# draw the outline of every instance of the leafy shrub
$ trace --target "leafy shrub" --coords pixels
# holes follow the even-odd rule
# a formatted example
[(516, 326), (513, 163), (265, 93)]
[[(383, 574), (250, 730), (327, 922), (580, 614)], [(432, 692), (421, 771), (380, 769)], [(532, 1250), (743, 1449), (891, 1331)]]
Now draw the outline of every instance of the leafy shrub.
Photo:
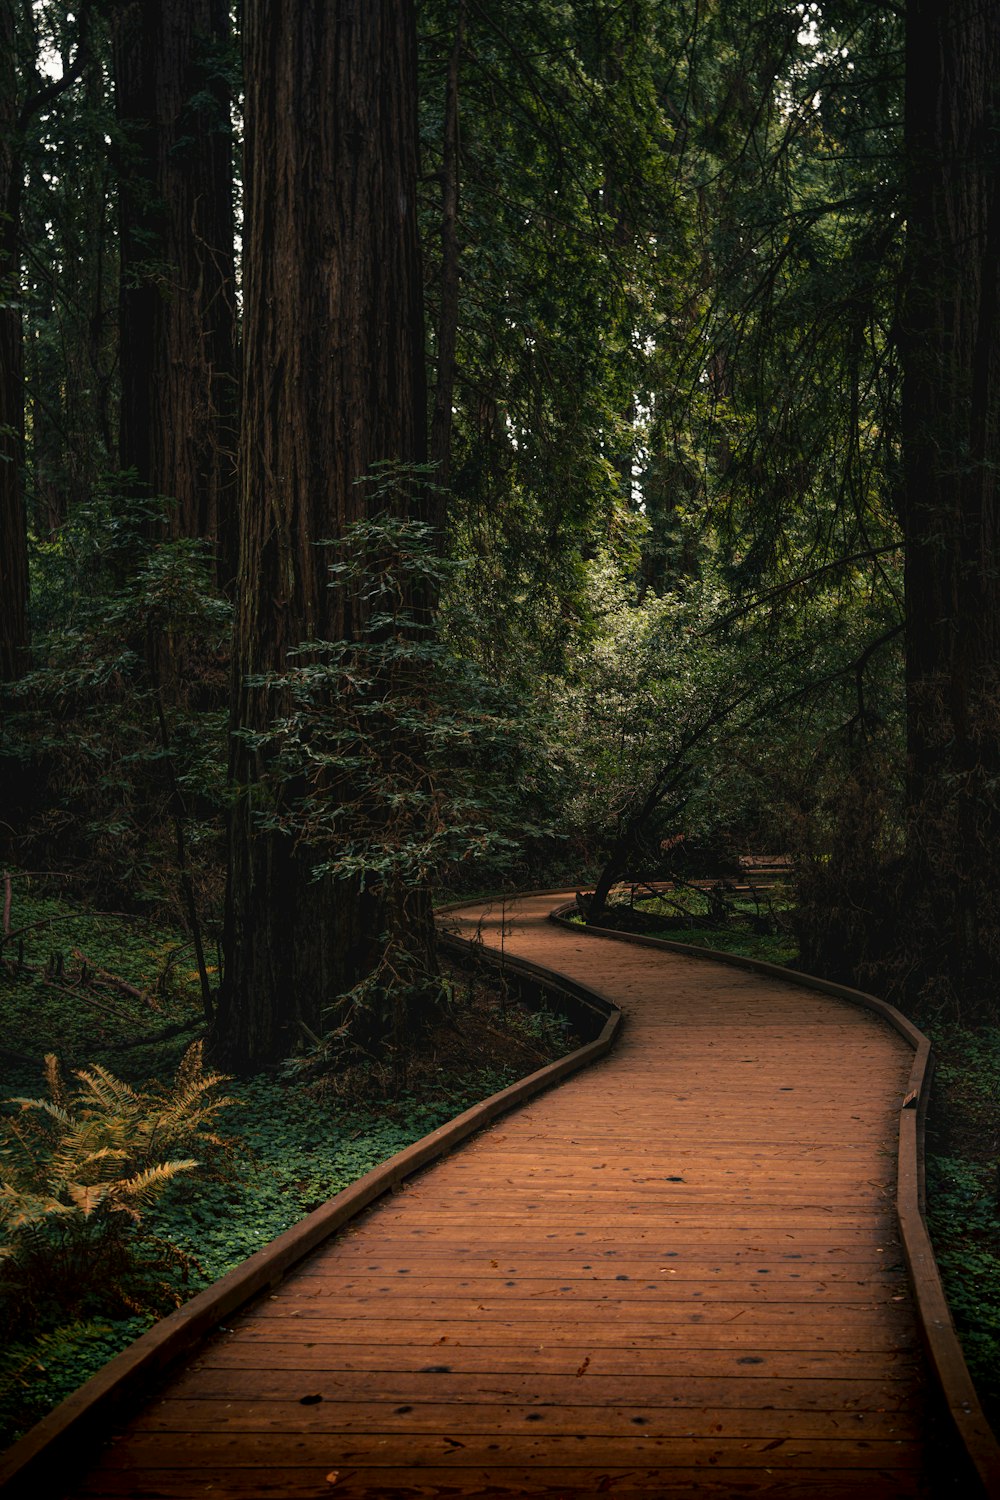
[(79, 1317), (97, 1312), (141, 1312), (179, 1303), (176, 1279), (186, 1275), (190, 1259), (169, 1241), (151, 1234), (143, 1222), (144, 1213), (178, 1177), (199, 1165), (186, 1153), (195, 1148), (219, 1156), (226, 1144), (211, 1128), (218, 1111), (231, 1101), (218, 1093), (223, 1076), (204, 1072), (200, 1042), (186, 1051), (172, 1085), (135, 1089), (100, 1065), (74, 1071), (77, 1088), (67, 1087), (54, 1054), (44, 1059), (48, 1098), (16, 1098), (7, 1102), (17, 1110), (0, 1122), (0, 1325), (48, 1324), (64, 1316)]

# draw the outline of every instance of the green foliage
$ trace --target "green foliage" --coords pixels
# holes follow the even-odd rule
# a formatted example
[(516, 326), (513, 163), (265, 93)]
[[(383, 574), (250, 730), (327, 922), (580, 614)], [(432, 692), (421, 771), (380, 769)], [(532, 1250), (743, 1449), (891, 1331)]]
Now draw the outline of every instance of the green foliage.
[[(930, 1228), (948, 1299), (971, 1372), (984, 1399), (1000, 1412), (1000, 1207), (997, 1196), (997, 1163), (930, 1155), (927, 1168)], [(992, 1080), (995, 1098), (1000, 1082), (1000, 1072), (994, 1072)]]
[(761, 610), (734, 608), (718, 565), (706, 556), (700, 575), (668, 591), (637, 593), (633, 582), (605, 558), (590, 567), (590, 607), (599, 626), (569, 654), (569, 671), (548, 686), (553, 755), (565, 763), (573, 790), (563, 803), (563, 823), (584, 863), (607, 859), (623, 839), (630, 839), (615, 878), (664, 872), (660, 845), (682, 833), (690, 840), (769, 850), (801, 847), (805, 820), (819, 846), (826, 848), (832, 819), (820, 820), (819, 786), (839, 784), (872, 738), (894, 743), (900, 720), (886, 724), (870, 706), (875, 698), (883, 715), (890, 704), (896, 657), (886, 648), (877, 656), (870, 646), (874, 611), (864, 589), (814, 587), (808, 602), (800, 595), (794, 608), (783, 595)]
[(134, 1088), (100, 1064), (74, 1071), (75, 1086), (66, 1085), (54, 1054), (44, 1059), (48, 1097), (8, 1099), (13, 1111), (0, 1120), (0, 1314), (9, 1328), (16, 1318), (19, 1328), (102, 1310), (139, 1312), (181, 1300), (175, 1284), (177, 1272), (186, 1274), (189, 1260), (166, 1241), (149, 1232), (145, 1214), (180, 1174), (192, 1171), (199, 1163), (180, 1153), (194, 1149), (211, 1156), (224, 1151), (224, 1142), (211, 1128), (218, 1111), (233, 1101), (218, 1094), (223, 1077), (203, 1070), (200, 1042), (186, 1051), (171, 1087)]
[(4, 1448), (80, 1386), (149, 1326), (148, 1317), (134, 1316), (115, 1320), (68, 1322), (53, 1330), (33, 1338), (14, 1336), (0, 1348), (0, 1448)]
[(747, 896), (733, 895), (722, 880), (711, 886), (679, 885), (654, 897), (643, 892), (638, 894), (614, 891), (601, 925), (795, 967), (798, 948), (791, 930), (792, 912), (786, 888), (780, 886)]
[(306, 642), (291, 652), (292, 669), (262, 681), (289, 709), (266, 734), (245, 736), (269, 754), (273, 781), (283, 787), (305, 781), (304, 794), (260, 813), (260, 826), (293, 833), (316, 851), (316, 874), (392, 893), (439, 882), (459, 864), (497, 869), (516, 854), (515, 832), (538, 832), (520, 821), (521, 792), (537, 769), (531, 757), (531, 726), (474, 666), (436, 639), (426, 604), (457, 569), (436, 555), (432, 530), (423, 524), (382, 513), (352, 526), (334, 548), (344, 560), (330, 564), (332, 582), (360, 601), (364, 622), (354, 639)]
[(189, 808), (188, 845), (205, 882), (207, 858), (218, 859), (225, 772), (225, 669), (229, 608), (213, 591), (204, 546), (196, 541), (151, 541), (162, 506), (112, 491), (77, 509), (57, 537), (35, 547), (31, 596), (42, 630), (35, 631), (35, 670), (7, 688), (0, 730), (0, 754), (9, 766), (10, 814), (18, 820), (22, 846), (36, 864), (72, 869), (106, 900), (153, 900), (177, 910), (173, 777)]
[[(525, 684), (536, 674), (558, 671), (565, 651), (586, 617), (584, 561), (600, 546), (635, 554), (644, 525), (635, 511), (629, 475), (640, 458), (644, 434), (635, 399), (648, 388), (649, 340), (676, 310), (683, 293), (674, 275), (682, 207), (670, 152), (678, 124), (662, 82), (680, 53), (684, 26), (673, 10), (641, 0), (624, 11), (610, 0), (582, 6), (515, 0), (500, 13), (468, 5), (461, 79), (461, 279), (451, 513), (455, 553), (468, 559), (468, 580), (487, 628), (470, 647), (494, 677)], [(456, 7), (436, 1), (421, 8), (423, 148), (429, 171), (437, 163), (442, 135), (443, 65)], [(435, 196), (425, 206), (424, 229), (434, 297), (439, 205)]]
[(544, 741), (530, 706), (491, 683), (468, 657), (438, 635), (436, 604), (444, 585), (453, 583), (459, 565), (437, 555), (435, 533), (424, 522), (409, 519), (427, 477), (410, 466), (383, 465), (370, 479), (373, 513), (328, 544), (331, 586), (343, 604), (351, 635), (336, 641), (306, 641), (290, 652), (288, 669), (248, 682), (274, 702), (264, 731), (242, 733), (262, 770), (252, 790), (255, 825), (263, 832), (287, 836), (306, 850), (315, 878), (374, 899), (369, 965), (345, 995), (331, 996), (323, 1052), (335, 1059), (358, 1044), (380, 1052), (391, 1046), (402, 1068), (411, 1032), (447, 1003), (436, 974), (429, 922), (428, 891), (458, 881), (493, 882), (520, 859), (522, 841), (540, 839), (552, 830), (540, 791), (550, 774)]
[(572, 1024), (563, 1016), (556, 1014), (544, 1006), (532, 1011), (512, 1010), (507, 1013), (507, 1024), (515, 1034), (521, 1033), (526, 1039), (539, 1044), (545, 1049), (555, 1055), (567, 1050), (573, 1031)]

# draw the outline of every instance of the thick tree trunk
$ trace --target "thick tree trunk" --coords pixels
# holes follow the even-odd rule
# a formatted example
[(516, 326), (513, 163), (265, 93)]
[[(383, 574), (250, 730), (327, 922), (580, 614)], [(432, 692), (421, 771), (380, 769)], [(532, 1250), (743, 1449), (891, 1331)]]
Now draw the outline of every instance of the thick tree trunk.
[(23, 485), (24, 419), (23, 341), (20, 296), (20, 221), (23, 167), (20, 155), (14, 7), (12, 0), (0, 0), (0, 681), (11, 681), (27, 670), (29, 642), (26, 520)]
[(1000, 844), (1000, 493), (1000, 157), (1000, 8), (977, 0), (910, 0), (907, 10), (906, 145), (908, 163), (907, 270), (903, 326), (904, 525), (906, 545), (907, 647), (911, 904), (920, 938), (919, 976), (938, 998), (955, 1006), (985, 990), (1000, 961), (1000, 892), (997, 879)]
[(227, 0), (128, 0), (118, 15), (114, 36), (116, 111), (125, 133), (120, 176), (121, 310), (121, 467), (134, 470), (143, 493), (170, 497), (169, 535), (209, 539), (217, 549), (217, 579), (228, 587), (235, 577), (235, 462), (237, 391), (232, 164), (224, 51), (230, 33)]
[(437, 374), (431, 428), (430, 455), (437, 465), (436, 479), (444, 487), (450, 482), (452, 417), (455, 380), (460, 288), (460, 251), (458, 235), (458, 219), (460, 180), (460, 115), (459, 84), (464, 35), (464, 0), (458, 0), (454, 36), (447, 77), (443, 139), (441, 216), (441, 297), (437, 333)]
[[(247, 677), (285, 668), (289, 650), (307, 639), (350, 637), (357, 627), (358, 602), (327, 586), (326, 553), (315, 545), (366, 514), (366, 486), (357, 482), (377, 460), (421, 462), (427, 457), (422, 291), (416, 215), (417, 149), (415, 27), (412, 0), (305, 0), (293, 8), (274, 0), (247, 0), (244, 25), (246, 73), (244, 398), (240, 464), (240, 557), (235, 644), (235, 727), (244, 730), (266, 729), (278, 708), (271, 694), (247, 684)], [(217, 1033), (218, 1050), (231, 1067), (253, 1068), (287, 1052), (303, 1032), (320, 1030), (323, 1008), (372, 970), (384, 917), (376, 900), (343, 881), (333, 885), (312, 880), (310, 857), (289, 838), (259, 830), (253, 817), (261, 802), (259, 758), (236, 740), (232, 770), (238, 796), (232, 820), (224, 982)]]

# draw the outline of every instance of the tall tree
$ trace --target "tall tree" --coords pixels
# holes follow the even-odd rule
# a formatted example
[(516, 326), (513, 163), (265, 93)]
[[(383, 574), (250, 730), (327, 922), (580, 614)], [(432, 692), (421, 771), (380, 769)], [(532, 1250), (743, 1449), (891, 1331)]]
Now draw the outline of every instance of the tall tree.
[(441, 182), (441, 268), (440, 306), (437, 324), (437, 367), (430, 437), (430, 454), (437, 467), (437, 479), (445, 487), (450, 479), (452, 423), (460, 293), (460, 250), (458, 228), (460, 173), (460, 76), (465, 24), (465, 0), (457, 0), (453, 42), (449, 59), (445, 96)]
[(16, 7), (12, 0), (0, 0), (0, 681), (13, 679), (27, 669), (29, 641), (27, 535), (24, 495), (24, 444), (25, 428), (24, 343), (22, 313), (22, 212), (25, 170), (25, 140), (29, 126), (58, 100), (78, 79), (86, 63), (90, 8), (87, 0), (78, 5), (71, 29), (75, 43), (72, 59), (65, 55), (61, 77), (45, 76), (40, 70), (37, 8), (30, 5)]
[[(105, 15), (94, 15), (88, 34), (88, 63), (78, 83), (26, 138), (23, 219), (25, 296), (25, 373), (28, 404), (26, 474), (28, 508), (39, 538), (52, 538), (77, 508), (88, 504), (117, 466), (118, 418), (118, 267), (117, 195), (107, 141), (115, 132), (109, 29)], [(46, 9), (46, 51), (61, 54), (64, 71), (69, 68), (73, 9), (62, 0), (52, 0)]]
[(1000, 829), (1000, 325), (1000, 8), (983, 0), (956, 0), (946, 7), (929, 0), (910, 0), (907, 7), (905, 140), (908, 171), (906, 291), (903, 324), (903, 516), (906, 544), (906, 667), (908, 714), (911, 898), (920, 934), (920, 976), (952, 1010), (969, 1009), (987, 992), (1000, 960), (1000, 885), (997, 876)]
[(127, 0), (117, 15), (114, 34), (116, 109), (122, 133), (120, 179), (121, 328), (121, 467), (134, 471), (145, 494), (168, 496), (174, 503), (169, 523), (170, 535), (211, 539), (217, 548), (219, 581), (230, 584), (235, 570), (235, 463), (236, 381), (234, 242), (228, 76), (229, 8), (227, 0)]
[(234, 657), (234, 806), (226, 917), (225, 976), (219, 1007), (217, 1045), (231, 1067), (252, 1068), (287, 1052), (305, 1031), (316, 1031), (324, 1006), (351, 989), (375, 964), (383, 918), (377, 899), (350, 881), (313, 880), (312, 859), (287, 833), (261, 830), (257, 814), (294, 790), (264, 786), (267, 766), (245, 734), (266, 731), (280, 708), (258, 677), (285, 668), (288, 653), (302, 641), (351, 638), (363, 625), (364, 592), (330, 587), (321, 539), (337, 535), (367, 512), (366, 486), (358, 481), (380, 460), (420, 463), (427, 457), (422, 285), (416, 211), (418, 164), (415, 29), (413, 0), (308, 0), (291, 10), (278, 0), (249, 0), (244, 22), (246, 92), (243, 416), (240, 455), (240, 553)]
[(18, 295), (20, 282), (20, 203), (23, 180), (18, 140), (19, 120), (15, 10), (13, 0), (0, 0), (0, 602), (0, 681), (10, 681), (27, 668), (28, 634), (28, 571), (23, 486), (24, 399), (21, 309)]

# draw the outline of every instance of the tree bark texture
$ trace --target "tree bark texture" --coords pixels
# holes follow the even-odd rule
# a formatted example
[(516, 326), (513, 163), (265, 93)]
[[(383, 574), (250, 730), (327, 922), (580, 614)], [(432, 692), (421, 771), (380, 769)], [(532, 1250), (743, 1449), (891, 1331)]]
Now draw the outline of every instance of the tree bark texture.
[[(328, 553), (315, 545), (367, 514), (366, 486), (357, 482), (378, 460), (423, 463), (427, 454), (422, 287), (416, 209), (418, 155), (415, 24), (412, 0), (312, 0), (290, 7), (277, 0), (247, 0), (244, 25), (246, 87), (244, 388), (240, 468), (240, 556), (235, 643), (235, 723), (238, 729), (264, 730), (279, 709), (273, 694), (246, 684), (249, 676), (285, 668), (289, 650), (305, 640), (351, 638), (358, 624), (359, 602), (328, 586)], [(371, 970), (382, 921), (378, 903), (346, 882), (318, 883), (311, 878), (310, 857), (286, 837), (259, 831), (253, 816), (261, 801), (262, 762), (236, 739), (232, 770), (238, 796), (232, 821), (225, 973), (218, 1027), (220, 1051), (232, 1067), (249, 1068), (286, 1053), (306, 1028), (316, 1031), (324, 1007)]]
[(27, 542), (23, 479), (24, 425), (23, 339), (20, 297), (20, 227), (23, 168), (19, 144), (18, 93), (14, 0), (0, 0), (0, 681), (13, 681), (27, 669), (29, 643)]
[(440, 306), (437, 334), (437, 371), (431, 427), (430, 454), (437, 466), (436, 479), (443, 488), (450, 482), (452, 420), (455, 379), (460, 287), (460, 249), (458, 233), (460, 182), (460, 76), (465, 24), (464, 0), (457, 0), (454, 36), (447, 75), (443, 140), (441, 210), (441, 273)]
[(907, 10), (905, 135), (908, 177), (906, 286), (902, 323), (904, 369), (903, 436), (907, 622), (906, 628), (911, 898), (923, 939), (922, 977), (956, 1004), (963, 990), (970, 998), (1000, 961), (1000, 898), (997, 880), (1000, 812), (1000, 512), (1000, 8), (983, 0), (910, 0)]
[(116, 18), (113, 48), (117, 115), (123, 132), (120, 171), (121, 321), (121, 398), (120, 461), (123, 469), (135, 471), (142, 493), (169, 497), (174, 503), (167, 523), (170, 536), (207, 538), (216, 548), (218, 581), (230, 587), (235, 575), (236, 549), (235, 502), (238, 377), (236, 347), (232, 152), (224, 52), (230, 36), (227, 0), (127, 0)]

